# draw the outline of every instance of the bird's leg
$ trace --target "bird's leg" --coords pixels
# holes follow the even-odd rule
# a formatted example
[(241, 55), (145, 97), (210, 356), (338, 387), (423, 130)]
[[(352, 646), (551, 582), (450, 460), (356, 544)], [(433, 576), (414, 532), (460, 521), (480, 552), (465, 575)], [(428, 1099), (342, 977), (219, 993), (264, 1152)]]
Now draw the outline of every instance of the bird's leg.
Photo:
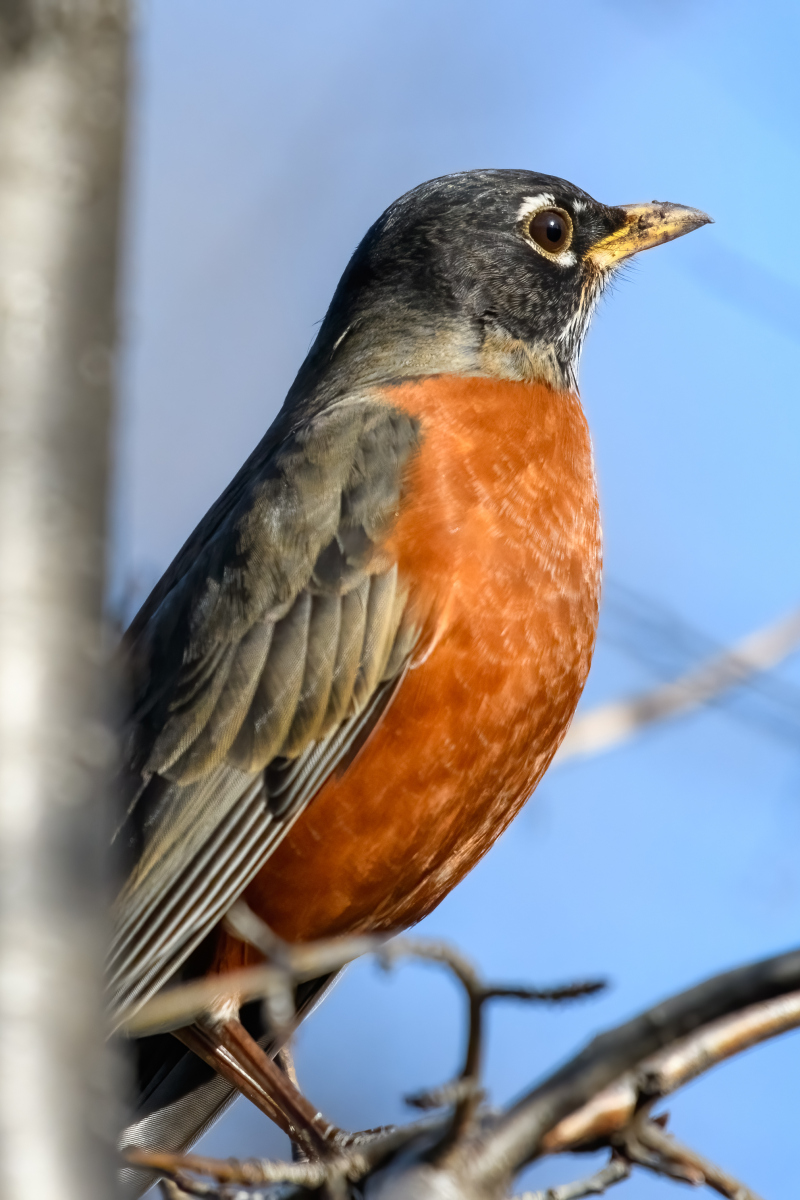
[(275, 1063), (298, 1091), (300, 1090), (295, 1066), (294, 1057), (290, 1044), (286, 1043), (275, 1055)]
[(325, 1119), (300, 1092), (287, 1073), (277, 1066), (235, 1017), (209, 1017), (174, 1032), (175, 1036), (250, 1100), (276, 1124), (311, 1158), (325, 1158), (340, 1152), (348, 1136)]
[[(274, 1060), (279, 1069), (284, 1073), (295, 1088), (300, 1091), (291, 1044), (287, 1042), (277, 1053)], [(307, 1156), (304, 1150), (295, 1140), (291, 1144), (292, 1158), (294, 1162), (307, 1161)]]

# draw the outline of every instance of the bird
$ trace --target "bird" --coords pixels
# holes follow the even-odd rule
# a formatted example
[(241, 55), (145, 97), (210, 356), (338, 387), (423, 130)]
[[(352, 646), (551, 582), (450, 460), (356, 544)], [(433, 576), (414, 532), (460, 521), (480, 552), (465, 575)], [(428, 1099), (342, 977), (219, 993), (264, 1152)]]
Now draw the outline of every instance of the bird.
[[(354, 934), (395, 933), (424, 918), (484, 855), (534, 791), (566, 733), (589, 672), (595, 642), (601, 581), (602, 541), (592, 444), (578, 389), (578, 365), (589, 321), (607, 284), (630, 256), (706, 225), (712, 218), (695, 209), (660, 201), (608, 207), (564, 179), (525, 170), (461, 171), (422, 183), (389, 206), (356, 248), (284, 404), (260, 443), (178, 553), (128, 629), (121, 650), (130, 703), (124, 733), (123, 804), (114, 846), (123, 880), (114, 908), (114, 937), (108, 969), (110, 1011), (118, 1024), (167, 985), (252, 964), (259, 955), (224, 919), (241, 899), (283, 941), (294, 943)], [(139, 1039), (135, 1046), (137, 1092), (125, 1145), (185, 1149), (241, 1088), (258, 1102), (274, 1079), (259, 1005), (240, 1007), (235, 998), (216, 1021)], [(323, 978), (297, 997), (302, 1010), (325, 989)]]

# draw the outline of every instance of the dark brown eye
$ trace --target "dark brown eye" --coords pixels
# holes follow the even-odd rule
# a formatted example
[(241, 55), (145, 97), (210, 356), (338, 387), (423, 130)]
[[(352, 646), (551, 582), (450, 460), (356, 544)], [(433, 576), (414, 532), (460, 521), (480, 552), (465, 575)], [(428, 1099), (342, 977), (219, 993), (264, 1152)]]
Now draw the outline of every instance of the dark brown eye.
[(568, 247), (572, 237), (572, 224), (568, 214), (561, 210), (553, 209), (546, 209), (537, 213), (532, 219), (528, 228), (529, 236), (536, 244), (549, 253), (557, 253)]

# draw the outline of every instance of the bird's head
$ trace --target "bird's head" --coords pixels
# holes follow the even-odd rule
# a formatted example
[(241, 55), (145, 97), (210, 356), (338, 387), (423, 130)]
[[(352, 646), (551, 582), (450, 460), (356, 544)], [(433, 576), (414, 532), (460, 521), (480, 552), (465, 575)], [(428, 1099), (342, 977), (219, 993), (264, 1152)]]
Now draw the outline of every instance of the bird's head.
[(475, 170), (437, 178), (414, 189), (392, 204), (367, 233), (347, 266), (308, 362), (330, 369), (334, 359), (365, 383), (442, 372), (542, 379), (558, 387), (574, 386), (580, 350), (593, 309), (609, 278), (632, 255), (687, 233), (712, 220), (704, 212), (674, 204), (658, 202), (607, 207), (564, 179), (518, 170)]

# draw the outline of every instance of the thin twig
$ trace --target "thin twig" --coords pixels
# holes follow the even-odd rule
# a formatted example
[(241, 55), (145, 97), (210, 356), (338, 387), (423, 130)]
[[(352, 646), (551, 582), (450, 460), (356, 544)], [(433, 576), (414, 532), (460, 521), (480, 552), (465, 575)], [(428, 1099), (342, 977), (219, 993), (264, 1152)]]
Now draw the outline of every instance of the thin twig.
[[(139, 1008), (116, 1018), (120, 1033), (133, 1037), (173, 1031), (190, 1024), (200, 1016), (217, 1008), (234, 997), (242, 1004), (261, 997), (269, 1001), (272, 1024), (286, 1034), (294, 1013), (293, 1000), (294, 985), (335, 972), (360, 955), (381, 950), (386, 938), (376, 936), (321, 940), (296, 947), (279, 941), (251, 912), (250, 917), (280, 946), (278, 961), (192, 981), (159, 993)], [(236, 925), (228, 916), (228, 923), (242, 936), (242, 911), (247, 908), (240, 902), (236, 907)], [(248, 926), (248, 942), (254, 930)], [(262, 948), (263, 940), (255, 947)]]
[(461, 1077), (448, 1082), (443, 1085), (407, 1095), (403, 1098), (408, 1106), (423, 1110), (435, 1110), (459, 1104), (468, 1099), (476, 1098), (481, 1099), (484, 1094), (477, 1080), (469, 1077)]
[(159, 1180), (159, 1186), (166, 1200), (186, 1200), (187, 1197), (197, 1193), (187, 1192), (176, 1183), (173, 1179), (167, 1178), (163, 1178)]
[(136, 1038), (173, 1031), (190, 1024), (204, 1013), (214, 1010), (235, 996), (241, 1004), (260, 998), (274, 986), (279, 972), (267, 964), (229, 972), (223, 975), (209, 976), (170, 988), (155, 995), (140, 1008), (127, 1015), (123, 1012), (118, 1029), (121, 1034)]
[(318, 1188), (325, 1183), (332, 1168), (348, 1171), (354, 1166), (354, 1156), (348, 1156), (334, 1162), (311, 1161), (290, 1163), (265, 1160), (218, 1160), (195, 1155), (185, 1155), (130, 1149), (125, 1154), (127, 1161), (134, 1166), (160, 1171), (171, 1177), (186, 1172), (210, 1177), (220, 1183), (231, 1183), (249, 1186), (278, 1183), (294, 1184), (312, 1189)]
[(333, 1172), (357, 1182), (416, 1137), (438, 1133), (441, 1123), (428, 1119), (402, 1126), (363, 1131), (352, 1135), (350, 1145), (345, 1152), (324, 1162), (286, 1162), (261, 1159), (239, 1160), (231, 1159), (224, 1160), (195, 1155), (155, 1151), (130, 1146), (122, 1154), (131, 1166), (161, 1172), (171, 1177), (179, 1177), (186, 1172), (210, 1177), (218, 1182), (252, 1186), (275, 1183), (291, 1183), (315, 1188)]
[(762, 1200), (757, 1194), (714, 1163), (678, 1141), (664, 1131), (658, 1123), (643, 1117), (633, 1122), (629, 1133), (623, 1140), (622, 1151), (626, 1158), (659, 1174), (698, 1186), (704, 1184), (716, 1191), (728, 1200)]
[(434, 1108), (442, 1102), (455, 1104), (452, 1121), (440, 1148), (441, 1154), (446, 1154), (473, 1121), (483, 1095), (479, 1082), (483, 1041), (483, 1007), (487, 1001), (497, 999), (514, 999), (530, 1002), (560, 1002), (581, 998), (595, 993), (607, 985), (602, 981), (588, 981), (547, 989), (484, 984), (472, 962), (450, 945), (443, 942), (401, 937), (388, 942), (379, 953), (381, 962), (388, 968), (402, 956), (440, 963), (448, 968), (460, 982), (466, 994), (468, 1005), (468, 1034), (463, 1066), (458, 1078), (442, 1087), (414, 1095), (408, 1099), (417, 1108)]
[(238, 937), (254, 946), (273, 964), (284, 969), (298, 981), (312, 979), (338, 969), (364, 954), (379, 952), (388, 940), (388, 935), (363, 935), (328, 938), (300, 944), (289, 943), (279, 937), (240, 899), (226, 915), (225, 924)]
[(615, 1155), (607, 1165), (597, 1172), (588, 1177), (541, 1191), (523, 1193), (512, 1200), (582, 1200), (586, 1197), (605, 1193), (609, 1187), (628, 1178), (631, 1172), (631, 1164), (620, 1156)]

